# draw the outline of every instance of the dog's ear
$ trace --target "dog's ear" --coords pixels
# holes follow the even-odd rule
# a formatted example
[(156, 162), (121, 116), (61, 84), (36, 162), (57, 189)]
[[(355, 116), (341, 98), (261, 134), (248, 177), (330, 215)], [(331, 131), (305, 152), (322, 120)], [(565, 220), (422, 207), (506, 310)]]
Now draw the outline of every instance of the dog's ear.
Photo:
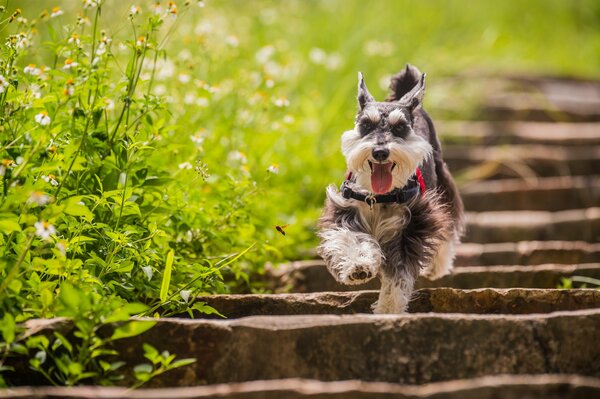
[(398, 100), (398, 102), (409, 109), (412, 113), (417, 109), (422, 106), (423, 99), (425, 91), (425, 78), (426, 74), (422, 73), (418, 81), (412, 89)]
[(373, 96), (369, 92), (364, 81), (363, 76), (360, 71), (358, 74), (358, 99), (360, 110), (364, 109), (367, 103), (374, 102), (375, 100)]

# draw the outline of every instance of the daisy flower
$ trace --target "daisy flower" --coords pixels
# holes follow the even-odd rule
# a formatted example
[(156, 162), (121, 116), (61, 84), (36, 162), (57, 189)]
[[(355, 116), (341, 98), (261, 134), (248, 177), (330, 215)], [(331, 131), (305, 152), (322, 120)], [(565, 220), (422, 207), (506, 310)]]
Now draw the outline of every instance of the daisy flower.
[(176, 16), (177, 12), (177, 8), (175, 3), (173, 2), (168, 2), (167, 5), (168, 9), (168, 13), (173, 14), (171, 15)]
[(278, 174), (279, 172), (279, 165), (277, 164), (273, 164), (268, 167), (267, 171), (274, 174)]
[(79, 35), (75, 33), (74, 34), (73, 33), (69, 39), (68, 38), (68, 43), (73, 43), (78, 46), (80, 43)]
[(29, 64), (25, 67), (24, 67), (23, 71), (25, 74), (29, 74), (33, 76), (37, 76), (41, 74), (41, 69), (36, 67), (36, 64)]
[(74, 68), (78, 66), (78, 63), (73, 60), (74, 59), (68, 58), (65, 61), (63, 68), (63, 69), (68, 70), (72, 68)]
[(201, 130), (197, 132), (194, 135), (190, 136), (190, 138), (197, 146), (201, 146), (206, 138), (204, 136), (205, 130)]
[(273, 100), (274, 105), (278, 107), (286, 107), (290, 105), (289, 100), (284, 97), (280, 97)]
[(48, 112), (47, 111), (43, 111), (37, 114), (36, 114), (34, 118), (36, 122), (40, 124), (42, 126), (46, 126), (50, 124), (51, 120), (52, 119), (48, 116)]
[(9, 159), (4, 159), (0, 164), (0, 177), (4, 177), (8, 168), (11, 168), (15, 166), (15, 162)]
[(55, 18), (56, 17), (64, 14), (64, 11), (59, 7), (55, 7), (53, 8), (52, 8), (50, 16), (51, 18)]
[(53, 186), (58, 186), (58, 181), (56, 180), (56, 176), (52, 174), (47, 174), (49, 175), (43, 175), (42, 178), (45, 182), (49, 183)]
[(146, 44), (146, 38), (145, 36), (141, 36), (137, 39), (136, 44), (136, 46), (139, 47), (144, 47)]
[(189, 162), (182, 162), (184, 163), (180, 163), (178, 166), (179, 169), (192, 169), (193, 165)]
[(47, 194), (39, 191), (35, 191), (30, 194), (30, 195), (27, 201), (28, 204), (35, 204), (39, 206), (43, 206), (47, 205), (50, 201), (51, 197)]
[(245, 154), (243, 152), (235, 150), (230, 152), (227, 157), (228, 161), (233, 162), (239, 162), (243, 164), (247, 163), (247, 158)]
[(138, 5), (132, 5), (130, 9), (130, 14), (132, 15), (136, 15), (141, 14), (141, 7)]
[(34, 224), (34, 226), (36, 230), (36, 235), (44, 240), (49, 240), (51, 235), (55, 235), (56, 234), (56, 230), (54, 226), (48, 222), (46, 221), (39, 221)]

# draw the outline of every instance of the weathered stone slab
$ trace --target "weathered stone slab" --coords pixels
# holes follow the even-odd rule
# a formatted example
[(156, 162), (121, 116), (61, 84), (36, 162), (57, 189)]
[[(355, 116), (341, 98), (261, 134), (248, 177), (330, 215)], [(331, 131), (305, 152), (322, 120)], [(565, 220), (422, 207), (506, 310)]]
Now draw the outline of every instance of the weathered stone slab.
[[(116, 341), (116, 348), (129, 367), (143, 362), (142, 343), (148, 343), (161, 350), (166, 350), (179, 356), (197, 358), (197, 362), (187, 367), (170, 371), (153, 381), (153, 386), (186, 386), (286, 378), (304, 378), (328, 381), (354, 379), (411, 384), (417, 384), (502, 374), (539, 374), (548, 373), (577, 374), (594, 377), (600, 377), (600, 347), (597, 342), (600, 325), (600, 309), (529, 315), (467, 315), (463, 314), (360, 315), (259, 316), (226, 321), (173, 319), (157, 320), (156, 326), (139, 336)], [(16, 371), (22, 383), (32, 384), (31, 372), (26, 365)]]
[(130, 391), (121, 388), (99, 387), (74, 387), (70, 388), (44, 387), (35, 388), (31, 387), (14, 388), (0, 391), (0, 399), (66, 399), (70, 398), (89, 399), (171, 399), (175, 398), (186, 399), (214, 398), (233, 399), (263, 399), (267, 398), (284, 399), (320, 398), (333, 399), (415, 399), (419, 398), (440, 399), (517, 399), (537, 397), (547, 399), (589, 399), (600, 395), (600, 381), (594, 378), (565, 375), (532, 375), (528, 376), (508, 375), (501, 375), (462, 380), (455, 380), (418, 386), (353, 380), (327, 382), (315, 380), (295, 379), (264, 380), (230, 384), (222, 384), (197, 387), (141, 389)]
[(467, 213), (467, 232), (462, 241), (480, 243), (546, 240), (574, 240), (592, 242), (600, 242), (600, 208), (587, 208), (561, 211), (557, 212), (529, 211), (508, 211)]
[[(513, 314), (544, 313), (585, 309), (600, 307), (600, 290), (590, 289), (573, 289), (569, 290), (549, 289), (524, 289), (520, 288), (500, 289), (487, 288), (468, 290), (449, 288), (424, 288), (414, 292), (408, 311), (412, 313), (432, 312), (439, 313)], [(219, 312), (228, 318), (238, 318), (252, 316), (275, 315), (338, 314), (372, 313), (371, 306), (377, 299), (378, 291), (350, 291), (348, 292), (330, 292), (308, 293), (223, 295), (205, 296), (197, 299), (219, 310)], [(218, 316), (197, 314), (196, 317), (216, 318)]]
[(595, 121), (600, 121), (600, 84), (596, 81), (575, 79), (528, 77), (519, 76), (505, 80), (504, 88), (498, 87), (488, 95), (482, 106), (482, 114), (486, 119), (509, 120), (562, 121), (580, 122)]
[(466, 168), (484, 164), (490, 167), (496, 167), (501, 172), (500, 176), (527, 177), (581, 175), (597, 174), (600, 169), (600, 146), (570, 147), (531, 145), (481, 146), (455, 145), (446, 145), (443, 149), (445, 159), (453, 173), (459, 173)]
[(551, 177), (528, 180), (518, 179), (508, 179), (481, 181), (461, 187), (461, 194), (465, 205), (465, 209), (472, 212), (515, 210), (531, 210), (554, 211), (592, 207), (600, 204), (600, 176), (564, 176), (562, 177)]
[[(519, 287), (524, 288), (556, 288), (563, 278), (575, 275), (600, 279), (600, 262), (590, 264), (574, 264), (570, 265), (552, 264), (529, 266), (510, 266), (502, 265), (492, 266), (456, 267), (452, 273), (437, 280), (428, 280), (422, 277), (417, 280), (416, 287), (421, 288), (447, 287), (463, 289), (486, 288), (486, 287), (501, 288)], [(373, 279), (367, 284), (352, 286), (340, 284), (328, 272), (323, 261), (317, 260), (315, 261), (301, 261), (280, 265), (277, 270), (271, 271), (272, 281), (271, 288), (277, 292), (294, 292), (299, 293), (333, 291), (350, 291), (378, 289), (380, 285), (378, 279)]]
[(526, 144), (534, 144), (567, 146), (600, 145), (600, 123), (557, 123), (510, 121), (443, 121), (435, 120), (436, 129), (443, 143), (448, 145), (457, 143), (487, 145)]
[(594, 263), (600, 263), (600, 243), (589, 243), (581, 241), (522, 241), (518, 242), (490, 243), (486, 244), (474, 243), (462, 243), (457, 249), (455, 265), (460, 266), (510, 265), (530, 265), (554, 263), (559, 264)]

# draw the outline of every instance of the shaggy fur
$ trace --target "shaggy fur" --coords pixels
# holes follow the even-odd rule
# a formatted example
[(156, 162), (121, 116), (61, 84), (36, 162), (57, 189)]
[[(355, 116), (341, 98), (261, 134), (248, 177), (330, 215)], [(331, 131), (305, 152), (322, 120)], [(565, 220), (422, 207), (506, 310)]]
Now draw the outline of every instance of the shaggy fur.
[[(451, 271), (454, 257), (454, 249), (463, 230), (463, 207), (458, 191), (442, 158), (441, 148), (432, 121), (422, 107), (425, 75), (408, 64), (405, 69), (391, 79), (391, 93), (385, 102), (377, 102), (369, 92), (363, 79), (359, 73), (358, 98), (359, 107), (354, 128), (342, 135), (342, 148), (352, 180), (346, 183), (354, 190), (368, 195), (388, 185), (389, 191), (404, 187), (420, 167), (428, 191), (404, 203), (376, 204), (370, 208), (365, 202), (343, 198), (334, 185), (328, 188), (324, 211), (319, 223), (319, 234), (321, 241), (318, 251), (325, 261), (331, 274), (340, 282), (346, 284), (362, 284), (377, 276), (383, 281), (380, 296), (374, 307), (375, 313), (401, 313), (405, 311), (416, 279), (420, 273), (429, 278), (438, 278)], [(388, 180), (373, 180), (377, 170), (384, 170)]]

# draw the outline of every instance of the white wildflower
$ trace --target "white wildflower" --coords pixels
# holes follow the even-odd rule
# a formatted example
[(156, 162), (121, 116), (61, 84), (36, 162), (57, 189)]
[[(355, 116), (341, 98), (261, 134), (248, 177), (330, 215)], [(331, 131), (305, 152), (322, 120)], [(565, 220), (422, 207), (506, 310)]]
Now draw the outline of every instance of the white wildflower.
[(42, 179), (46, 182), (51, 184), (53, 186), (58, 186), (59, 183), (58, 182), (55, 175), (51, 174), (47, 174), (49, 175), (42, 175)]
[(197, 131), (194, 135), (190, 136), (190, 138), (197, 146), (201, 146), (203, 143), (205, 139), (204, 134), (205, 136), (205, 131), (203, 130)]
[(72, 59), (71, 58), (67, 58), (65, 61), (63, 68), (63, 69), (68, 70), (72, 68), (74, 68), (78, 66), (78, 63)]
[(239, 162), (243, 164), (247, 163), (247, 158), (245, 154), (243, 152), (235, 150), (230, 152), (229, 153), (227, 157), (228, 161), (233, 162)]
[(142, 11), (140, 6), (138, 5), (132, 5), (130, 9), (130, 14), (132, 15), (136, 15), (141, 14)]
[(323, 64), (326, 62), (327, 58), (327, 53), (323, 50), (320, 48), (312, 48), (309, 53), (309, 59), (315, 64)]
[(51, 11), (50, 17), (53, 18), (64, 14), (64, 11), (59, 7), (54, 7)]
[(36, 230), (36, 235), (44, 240), (49, 240), (51, 235), (55, 235), (56, 234), (56, 230), (54, 226), (48, 222), (46, 221), (39, 221), (34, 224), (34, 226)]
[(48, 112), (47, 111), (43, 111), (37, 114), (36, 114), (34, 118), (36, 122), (40, 124), (42, 126), (46, 126), (50, 124), (51, 120), (52, 119), (48, 116)]
[(183, 170), (192, 169), (193, 165), (189, 162), (185, 161), (187, 162), (180, 163), (178, 166), (179, 169), (185, 169)]
[(25, 67), (24, 67), (23, 71), (25, 74), (29, 74), (33, 76), (37, 76), (41, 74), (41, 69), (37, 68), (35, 64), (29, 64)]
[(39, 206), (43, 206), (47, 205), (50, 201), (51, 197), (47, 194), (39, 191), (35, 191), (30, 194), (30, 195), (27, 201), (28, 204), (35, 204)]
[(278, 174), (279, 172), (279, 165), (277, 164), (272, 164), (268, 167), (267, 171), (274, 174)]
[(70, 38), (68, 39), (68, 43), (74, 44), (79, 47), (80, 41), (78, 34), (74, 34), (76, 33), (72, 34)]
[(234, 48), (239, 46), (239, 39), (234, 35), (229, 35), (226, 39), (226, 44), (230, 46), (230, 47), (234, 47)]
[(275, 48), (271, 45), (268, 45), (261, 48), (256, 52), (255, 57), (256, 61), (262, 64), (266, 63), (273, 56), (275, 52)]
[(190, 82), (191, 78), (189, 74), (182, 73), (178, 75), (178, 79), (180, 83), (186, 84)]
[(286, 107), (290, 105), (289, 100), (283, 97), (280, 97), (273, 100), (274, 105), (278, 107)]

